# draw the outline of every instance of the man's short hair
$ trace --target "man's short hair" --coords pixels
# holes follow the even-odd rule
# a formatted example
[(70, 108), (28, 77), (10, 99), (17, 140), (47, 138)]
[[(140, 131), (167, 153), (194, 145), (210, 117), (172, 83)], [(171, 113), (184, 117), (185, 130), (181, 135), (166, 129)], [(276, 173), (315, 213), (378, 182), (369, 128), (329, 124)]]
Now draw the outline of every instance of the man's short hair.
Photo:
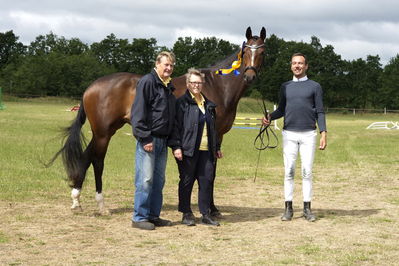
[(168, 58), (171, 62), (173, 64), (175, 64), (175, 56), (173, 52), (163, 51), (158, 54), (156, 59), (156, 63), (159, 63), (160, 62), (162, 57), (164, 57)]
[(192, 75), (195, 75), (201, 77), (202, 82), (204, 79), (204, 74), (199, 70), (195, 68), (189, 68), (186, 74), (185, 73), (186, 79), (186, 83), (188, 83)]
[(292, 60), (292, 58), (298, 56), (302, 56), (305, 60), (305, 65), (307, 65), (307, 58), (303, 53), (297, 52), (298, 53), (294, 53), (291, 57), (291, 62)]

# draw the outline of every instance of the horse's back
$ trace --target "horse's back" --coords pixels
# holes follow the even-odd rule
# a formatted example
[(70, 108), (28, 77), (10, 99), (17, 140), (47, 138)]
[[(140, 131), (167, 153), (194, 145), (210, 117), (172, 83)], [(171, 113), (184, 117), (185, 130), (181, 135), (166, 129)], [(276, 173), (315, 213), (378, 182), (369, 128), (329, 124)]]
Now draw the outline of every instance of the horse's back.
[(83, 96), (83, 105), (88, 119), (92, 128), (93, 134), (109, 135), (113, 135), (116, 130), (123, 126), (126, 122), (130, 123), (130, 110), (136, 94), (136, 87), (138, 80), (143, 76), (135, 74), (123, 72), (119, 73), (116, 73), (102, 77), (96, 80), (88, 87)]

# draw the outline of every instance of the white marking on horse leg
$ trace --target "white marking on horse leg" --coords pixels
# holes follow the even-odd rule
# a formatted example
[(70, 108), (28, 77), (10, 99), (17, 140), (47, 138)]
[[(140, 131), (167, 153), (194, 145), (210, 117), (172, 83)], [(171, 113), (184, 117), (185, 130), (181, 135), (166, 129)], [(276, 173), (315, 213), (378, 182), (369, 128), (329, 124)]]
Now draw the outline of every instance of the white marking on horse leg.
[(71, 209), (73, 210), (77, 210), (77, 209), (81, 210), (81, 207), (79, 199), (80, 197), (80, 193), (81, 191), (79, 189), (73, 188), (71, 192), (72, 204)]
[(101, 214), (105, 213), (104, 204), (104, 198), (102, 193), (100, 193), (96, 192), (95, 199), (96, 200), (98, 205), (99, 211)]

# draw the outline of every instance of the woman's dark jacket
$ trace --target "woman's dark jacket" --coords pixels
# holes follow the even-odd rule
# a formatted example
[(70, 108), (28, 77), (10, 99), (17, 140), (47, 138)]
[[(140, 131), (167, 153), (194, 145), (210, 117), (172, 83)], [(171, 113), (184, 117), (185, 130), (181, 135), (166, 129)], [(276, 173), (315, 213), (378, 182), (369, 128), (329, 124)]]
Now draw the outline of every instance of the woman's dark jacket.
[(166, 86), (163, 83), (158, 76), (154, 68), (150, 73), (142, 77), (139, 81), (136, 88), (136, 96), (131, 111), (131, 123), (134, 136), (144, 145), (153, 141), (153, 137), (157, 137), (166, 138), (171, 134), (174, 124), (176, 97), (172, 94), (174, 88), (171, 82)]
[[(198, 140), (200, 140), (202, 136), (202, 130), (200, 127), (200, 115), (203, 115), (196, 102), (192, 97), (188, 89), (185, 94), (176, 100), (176, 112), (174, 128), (167, 144), (174, 150), (181, 148), (184, 156), (193, 157), (195, 150), (198, 150), (199, 144)], [(204, 96), (205, 101), (204, 108), (205, 106), (206, 123), (208, 132), (208, 149), (211, 153), (215, 161), (215, 153), (220, 149), (220, 142), (217, 137), (216, 126), (216, 110), (215, 112), (216, 105)]]

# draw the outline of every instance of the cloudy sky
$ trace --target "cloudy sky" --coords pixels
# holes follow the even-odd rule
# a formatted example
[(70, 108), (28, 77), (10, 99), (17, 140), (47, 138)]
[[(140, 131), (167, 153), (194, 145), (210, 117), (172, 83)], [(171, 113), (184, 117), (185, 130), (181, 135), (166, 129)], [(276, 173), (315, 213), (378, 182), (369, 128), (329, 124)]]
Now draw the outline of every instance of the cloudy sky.
[(377, 54), (381, 57), (381, 63), (385, 64), (399, 53), (399, 1), (393, 0), (250, 0), (243, 1), (233, 0), (172, 0), (166, 1), (142, 0), (17, 0), (0, 0), (0, 32), (13, 30), (23, 43), (28, 44), (41, 34), (53, 33), (68, 38), (76, 37), (89, 44), (103, 39), (112, 32), (119, 38), (147, 38), (154, 37), (160, 45), (171, 47), (178, 37), (190, 36), (196, 38), (214, 36), (240, 45), (245, 39), (245, 31), (248, 26), (252, 27), (254, 35), (258, 35), (262, 26), (266, 28), (268, 37), (272, 33), (286, 40), (310, 42), (311, 36), (319, 37), (323, 46), (330, 44), (334, 46), (336, 53), (341, 55), (343, 59), (351, 60)]

